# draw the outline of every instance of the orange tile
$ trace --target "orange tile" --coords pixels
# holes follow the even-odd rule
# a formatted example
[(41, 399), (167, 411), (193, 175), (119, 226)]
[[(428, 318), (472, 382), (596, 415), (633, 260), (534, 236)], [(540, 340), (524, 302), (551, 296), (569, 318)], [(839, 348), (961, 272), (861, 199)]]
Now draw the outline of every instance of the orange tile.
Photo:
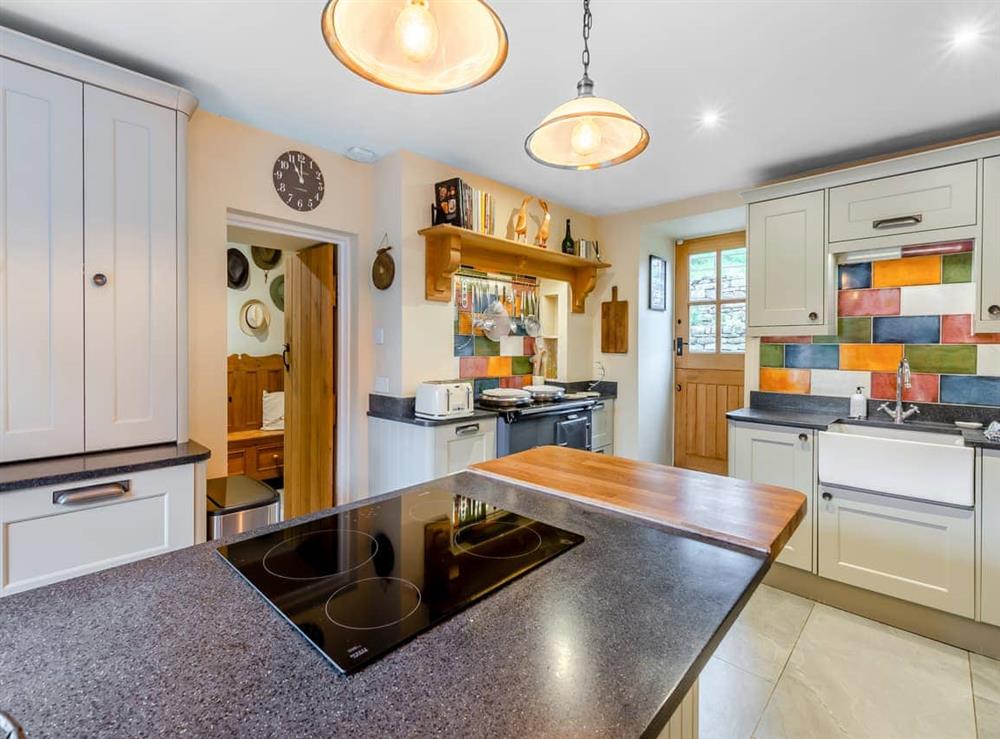
[(464, 336), (469, 336), (473, 334), (472, 315), (470, 312), (464, 311), (458, 312), (458, 321), (457, 334)]
[(808, 394), (810, 390), (811, 372), (808, 370), (796, 369), (760, 368), (760, 390), (768, 392), (778, 392), (804, 394)]
[(937, 255), (928, 255), (873, 262), (872, 288), (937, 284), (941, 283), (941, 257)]
[(840, 370), (881, 371), (895, 371), (903, 355), (903, 346), (898, 344), (840, 344)]
[(492, 356), (487, 358), (487, 376), (492, 377), (497, 377), (508, 376), (512, 374), (512, 358), (509, 356)]

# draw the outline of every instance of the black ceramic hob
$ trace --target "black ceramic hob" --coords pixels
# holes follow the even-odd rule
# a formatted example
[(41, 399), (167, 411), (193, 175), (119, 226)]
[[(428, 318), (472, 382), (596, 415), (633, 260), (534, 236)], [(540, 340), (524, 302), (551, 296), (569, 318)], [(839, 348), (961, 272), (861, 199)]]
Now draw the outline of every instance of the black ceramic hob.
[(355, 670), (584, 540), (582, 536), (495, 507), (472, 498), (429, 492), (413, 492), (218, 548), (221, 555), (344, 674)]

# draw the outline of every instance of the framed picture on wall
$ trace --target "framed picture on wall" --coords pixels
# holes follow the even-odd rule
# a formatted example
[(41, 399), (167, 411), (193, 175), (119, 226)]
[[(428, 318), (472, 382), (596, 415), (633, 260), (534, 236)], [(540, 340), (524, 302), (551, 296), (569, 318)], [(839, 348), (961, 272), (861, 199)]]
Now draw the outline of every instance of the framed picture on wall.
[(649, 309), (656, 311), (666, 311), (666, 306), (667, 287), (666, 282), (666, 261), (662, 258), (655, 255), (650, 255), (649, 260)]

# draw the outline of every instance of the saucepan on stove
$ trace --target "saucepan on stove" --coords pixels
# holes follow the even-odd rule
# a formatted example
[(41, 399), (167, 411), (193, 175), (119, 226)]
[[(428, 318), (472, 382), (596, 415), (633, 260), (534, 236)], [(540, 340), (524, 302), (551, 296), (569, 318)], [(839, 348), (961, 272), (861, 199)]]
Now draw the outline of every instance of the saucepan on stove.
[(553, 401), (561, 399), (565, 394), (565, 388), (553, 385), (526, 385), (523, 389), (528, 392), (534, 401)]
[(493, 408), (499, 409), (520, 407), (531, 404), (532, 400), (532, 394), (524, 390), (513, 388), (495, 388), (482, 391), (480, 398), (481, 403)]

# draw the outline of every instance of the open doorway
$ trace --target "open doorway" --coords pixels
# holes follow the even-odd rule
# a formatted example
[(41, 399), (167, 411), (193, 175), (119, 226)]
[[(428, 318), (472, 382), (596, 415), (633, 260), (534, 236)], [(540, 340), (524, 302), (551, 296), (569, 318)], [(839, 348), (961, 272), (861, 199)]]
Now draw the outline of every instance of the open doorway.
[(281, 493), (283, 518), (291, 518), (336, 505), (338, 351), (337, 346), (337, 300), (338, 244), (232, 225), (228, 228), (227, 359), (227, 452), (229, 476), (242, 475), (266, 482)]
[(747, 268), (745, 231), (685, 240), (676, 246), (674, 363), (676, 399), (674, 409), (674, 462), (675, 466), (726, 475), (728, 464), (728, 442), (726, 412), (743, 406), (746, 333)]

